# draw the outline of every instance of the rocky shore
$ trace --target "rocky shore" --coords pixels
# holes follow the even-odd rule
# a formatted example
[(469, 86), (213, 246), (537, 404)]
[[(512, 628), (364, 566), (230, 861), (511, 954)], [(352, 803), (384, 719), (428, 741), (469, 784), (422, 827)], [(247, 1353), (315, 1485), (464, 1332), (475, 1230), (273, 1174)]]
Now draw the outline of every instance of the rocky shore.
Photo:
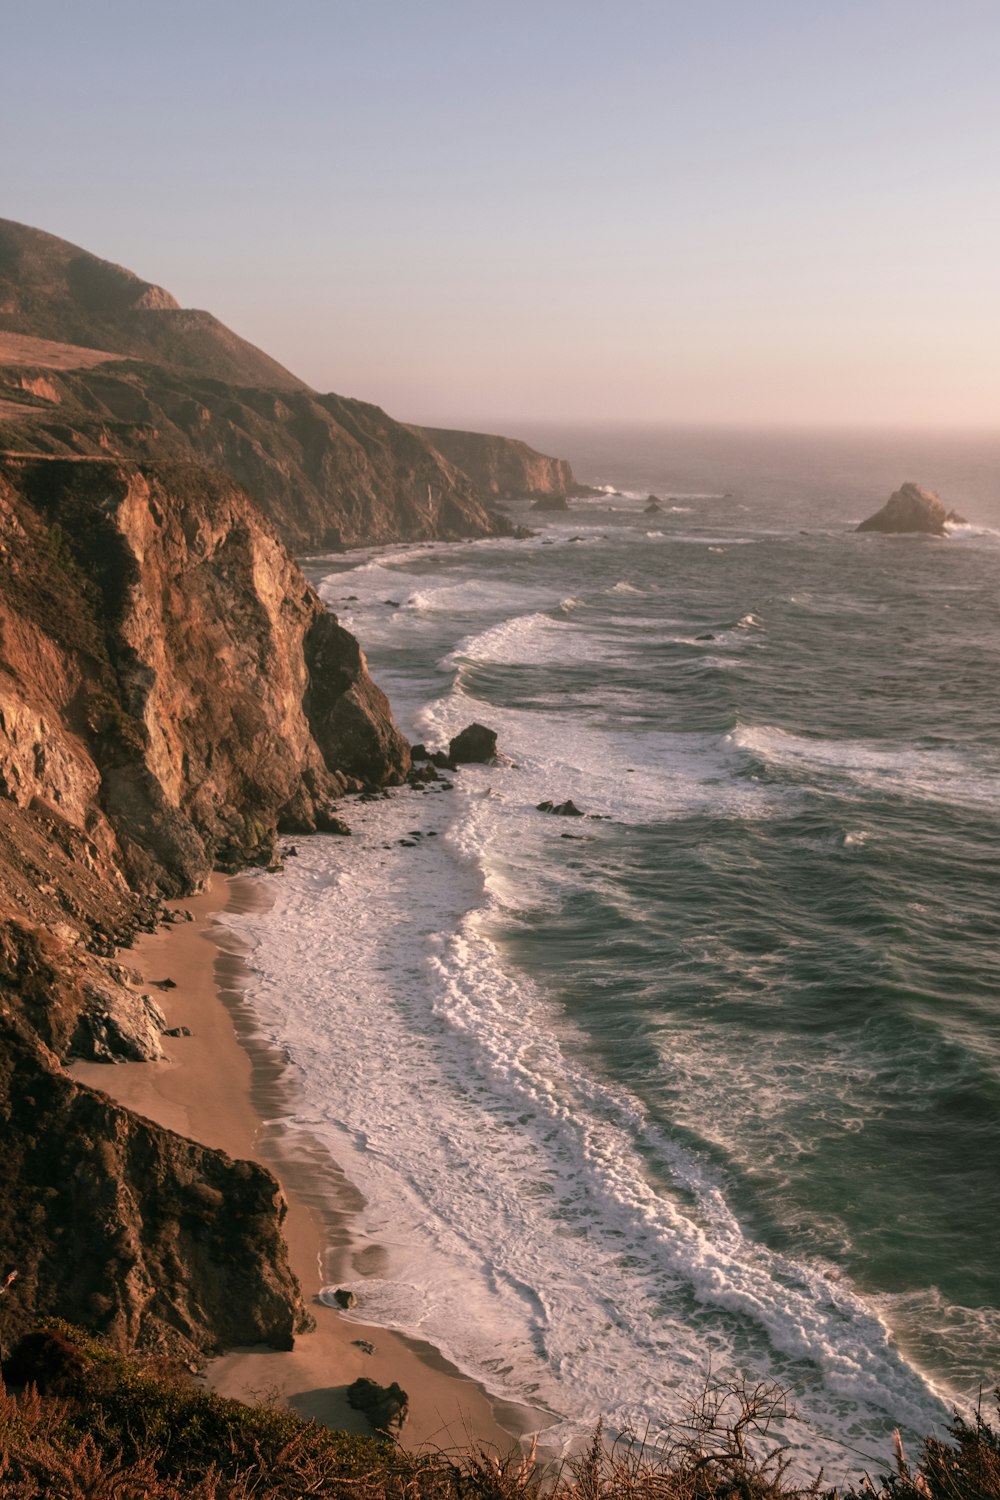
[[(402, 783), (410, 771), (410, 751), (356, 641), (322, 605), (286, 549), (510, 533), (473, 480), (421, 435), (366, 404), (316, 392), (205, 313), (181, 309), (163, 289), (44, 233), (0, 220), (0, 1031), (0, 1138), (7, 1163), (0, 1195), (0, 1256), (13, 1274), (0, 1301), (0, 1343), (6, 1351), (42, 1318), (64, 1318), (124, 1349), (158, 1350), (193, 1364), (238, 1344), (286, 1351), (313, 1324), (320, 1238), (304, 1204), (287, 1196), (256, 1148), (261, 1121), (222, 1079), (238, 1048), (206, 976), (212, 969), (198, 905), (214, 873), (275, 865), (284, 838), (345, 830), (340, 801)], [(445, 1409), (490, 1436), (500, 1431), (484, 1395), (465, 1382), (448, 1398), (427, 1380), (425, 1355), (381, 1333), (377, 1359), (342, 1334), (339, 1315), (319, 1309), (309, 1357), (284, 1352), (282, 1372), (226, 1365), (243, 1391), (277, 1383), (326, 1420), (365, 1421), (329, 1393), (376, 1372), (410, 1386), (412, 1431), (428, 1436)]]

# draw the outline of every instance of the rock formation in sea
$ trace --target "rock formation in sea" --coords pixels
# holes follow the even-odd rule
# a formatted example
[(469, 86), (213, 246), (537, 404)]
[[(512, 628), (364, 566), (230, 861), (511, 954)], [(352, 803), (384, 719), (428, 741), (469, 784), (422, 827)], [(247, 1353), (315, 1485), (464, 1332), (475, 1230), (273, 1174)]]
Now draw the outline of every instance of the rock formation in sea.
[(910, 480), (896, 490), (880, 510), (860, 523), (856, 529), (859, 533), (872, 531), (891, 534), (918, 533), (940, 536), (946, 536), (948, 523), (966, 524), (963, 517), (953, 510), (949, 512), (936, 493), (923, 488)]
[(450, 740), (447, 756), (449, 762), (456, 764), (463, 764), (487, 763), (495, 758), (497, 744), (497, 732), (477, 722), (472, 722)]

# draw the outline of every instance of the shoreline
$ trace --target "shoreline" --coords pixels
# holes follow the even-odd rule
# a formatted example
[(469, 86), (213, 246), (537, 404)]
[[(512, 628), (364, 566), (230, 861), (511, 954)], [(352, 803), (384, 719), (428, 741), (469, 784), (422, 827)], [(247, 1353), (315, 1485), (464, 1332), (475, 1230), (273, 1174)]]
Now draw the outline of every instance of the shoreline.
[[(257, 1347), (233, 1350), (208, 1361), (204, 1383), (218, 1394), (251, 1402), (277, 1402), (333, 1428), (368, 1434), (368, 1421), (346, 1403), (346, 1387), (361, 1375), (385, 1385), (397, 1380), (409, 1396), (409, 1416), (399, 1440), (406, 1450), (484, 1447), (505, 1454), (551, 1422), (549, 1414), (496, 1398), (425, 1341), (349, 1318), (319, 1300), (320, 1289), (346, 1277), (353, 1243), (349, 1221), (364, 1201), (325, 1147), (302, 1131), (283, 1128), (292, 1106), (287, 1057), (261, 1039), (244, 993), (249, 975), (240, 936), (216, 918), (224, 910), (246, 913), (264, 909), (268, 898), (252, 875), (215, 876), (206, 892), (181, 903), (194, 918), (141, 936), (123, 957), (155, 995), (171, 1026), (189, 1026), (191, 1036), (163, 1038), (168, 1057), (158, 1063), (73, 1063), (72, 1075), (156, 1123), (236, 1157), (258, 1160), (278, 1177), (289, 1209), (282, 1231), (306, 1307), (316, 1321), (315, 1330), (297, 1335), (291, 1352)], [(349, 1269), (353, 1278), (373, 1271), (359, 1255)], [(355, 1341), (374, 1343), (376, 1352), (367, 1354)], [(170, 978), (177, 987), (161, 989), (158, 982)], [(371, 1259), (374, 1245), (361, 1253)]]

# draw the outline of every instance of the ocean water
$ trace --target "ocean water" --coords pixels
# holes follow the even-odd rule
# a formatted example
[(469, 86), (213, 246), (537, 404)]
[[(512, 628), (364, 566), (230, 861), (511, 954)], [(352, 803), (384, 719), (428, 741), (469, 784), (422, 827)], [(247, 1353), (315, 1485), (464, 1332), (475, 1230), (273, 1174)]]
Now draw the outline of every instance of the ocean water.
[[(560, 516), (508, 509), (538, 529), (531, 540), (395, 548), (310, 562), (308, 571), (345, 624), (357, 633), (406, 733), (435, 747), (472, 719), (498, 730), (502, 764), (461, 770), (452, 785), (350, 807), (353, 838), (300, 841), (266, 917), (230, 917), (253, 943), (251, 998), (263, 1033), (287, 1051), (296, 1083), (293, 1124), (326, 1141), (366, 1200), (346, 1281), (358, 1292), (358, 1316), (423, 1336), (498, 1394), (539, 1404), (555, 1417), (545, 1442), (566, 1449), (603, 1416), (608, 1429), (660, 1430), (709, 1377), (777, 1381), (798, 1411), (786, 1437), (834, 1480), (886, 1452), (892, 1426), (923, 1434), (1000, 1375), (1000, 733), (1000, 440), (618, 431), (526, 433), (608, 491)], [(852, 527), (907, 477), (935, 487), (971, 521), (944, 540), (853, 535)], [(589, 816), (565, 820), (535, 809), (570, 797)]]

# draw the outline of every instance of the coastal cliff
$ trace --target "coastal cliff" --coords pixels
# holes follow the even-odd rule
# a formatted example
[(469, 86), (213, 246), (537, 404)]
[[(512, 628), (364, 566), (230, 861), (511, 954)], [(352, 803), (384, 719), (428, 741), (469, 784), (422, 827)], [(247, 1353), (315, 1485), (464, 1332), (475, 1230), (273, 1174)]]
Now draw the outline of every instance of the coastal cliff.
[[(280, 1234), (284, 1205), (274, 1178), (138, 1118), (66, 1073), (68, 1062), (162, 1059), (165, 1017), (126, 960), (132, 938), (164, 918), (164, 903), (200, 889), (211, 872), (273, 862), (278, 835), (344, 830), (335, 806), (343, 794), (400, 783), (411, 769), (409, 751), (355, 641), (311, 590), (288, 553), (394, 541), (512, 534), (512, 524), (487, 509), (479, 484), (419, 432), (364, 403), (317, 392), (206, 313), (181, 309), (165, 290), (48, 234), (0, 220), (0, 1039), (0, 1138), (7, 1168), (0, 1196), (0, 1256), (20, 1273), (1, 1301), (5, 1342), (42, 1315), (68, 1318), (125, 1346), (140, 1343), (191, 1354), (250, 1337), (284, 1347), (307, 1318)], [(532, 484), (568, 483), (569, 471), (538, 454), (512, 465), (493, 447), (495, 475), (530, 474)]]
[(80, 369), (87, 353), (20, 336), (14, 352), (21, 363), (3, 363), (3, 338), (0, 333), (0, 406), (5, 419), (5, 445), (18, 451), (93, 457), (115, 455), (141, 462), (174, 461), (211, 465), (248, 489), (290, 550), (303, 553), (379, 543), (510, 534), (511, 523), (488, 510), (471, 478), (449, 464), (424, 438), (372, 405), (340, 396), (234, 385), (161, 366), (121, 361)]
[(511, 534), (511, 523), (488, 509), (487, 498), (502, 491), (482, 486), (417, 429), (404, 425), (369, 403), (315, 391), (206, 312), (180, 308), (171, 294), (126, 270), (41, 231), (0, 219), (0, 444), (20, 452), (209, 463), (248, 489), (293, 552), (321, 551), (366, 544)]
[(0, 1255), (21, 1273), (3, 1303), (5, 1338), (42, 1314), (66, 1317), (128, 1344), (138, 1341), (181, 1350), (213, 1349), (247, 1336), (286, 1346), (306, 1315), (280, 1239), (284, 1206), (276, 1183), (263, 1168), (230, 1160), (136, 1117), (69, 1077), (61, 1065), (73, 1056), (105, 1060), (161, 1057), (162, 1015), (118, 950), (159, 916), (162, 900), (195, 890), (212, 870), (271, 860), (277, 831), (334, 827), (334, 801), (346, 791), (400, 781), (409, 768), (409, 752), (354, 640), (323, 607), (248, 496), (224, 475), (190, 466), (141, 466), (108, 459), (48, 459), (0, 456), (0, 1030), (3, 1040), (0, 1098), (5, 1171), (0, 1201)]
[(523, 498), (572, 497), (593, 493), (588, 487), (578, 483), (567, 460), (549, 457), (519, 440), (496, 435), (439, 428), (422, 427), (411, 429), (421, 435), (457, 469), (469, 477), (481, 495), (504, 499)]

